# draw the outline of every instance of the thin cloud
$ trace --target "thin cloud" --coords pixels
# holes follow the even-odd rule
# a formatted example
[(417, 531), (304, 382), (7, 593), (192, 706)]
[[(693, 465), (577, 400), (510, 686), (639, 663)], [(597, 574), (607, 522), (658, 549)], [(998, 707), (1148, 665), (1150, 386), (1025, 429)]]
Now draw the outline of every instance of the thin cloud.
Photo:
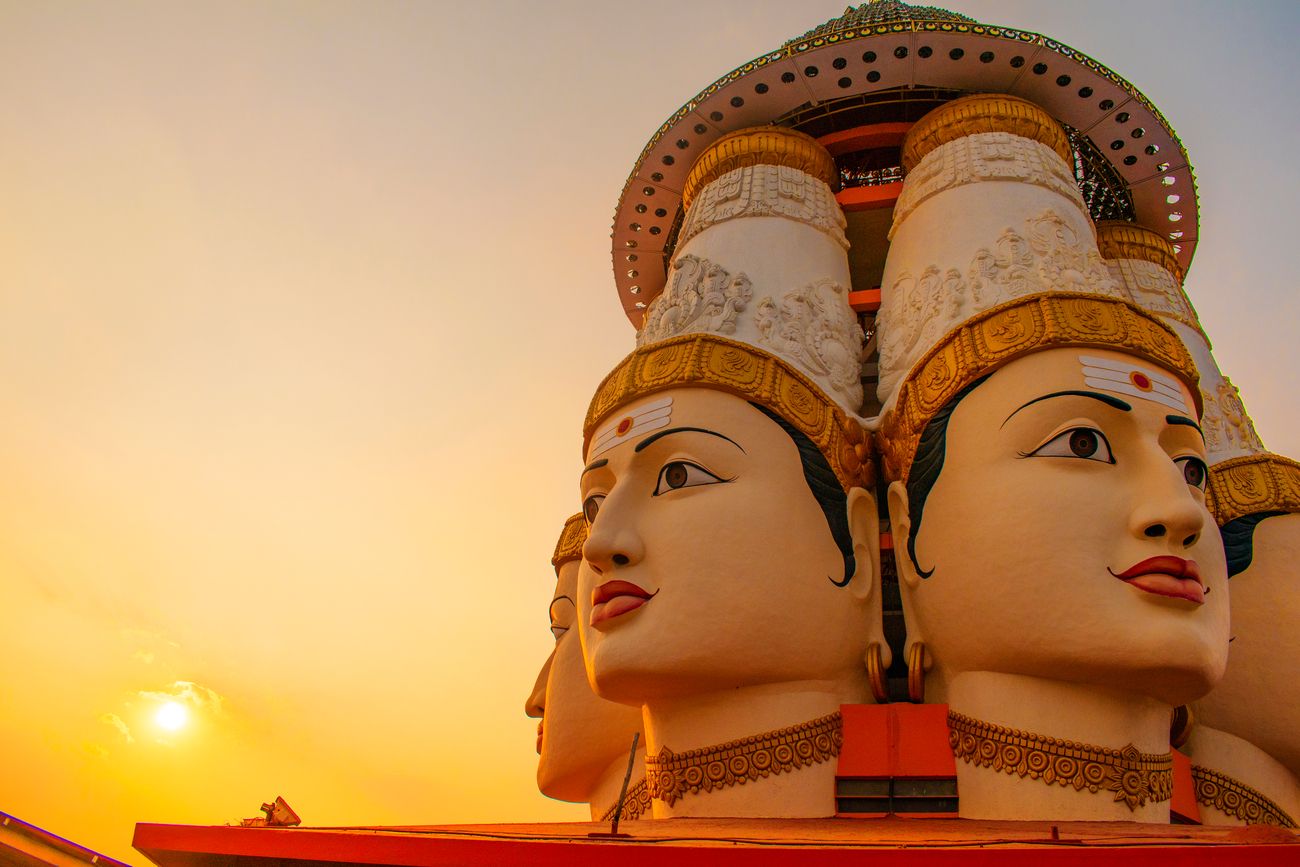
[(113, 713), (105, 713), (99, 717), (99, 721), (114, 728), (120, 733), (127, 743), (134, 743), (134, 738), (128, 725), (117, 715)]
[(209, 711), (218, 714), (222, 713), (225, 699), (213, 689), (191, 681), (176, 681), (165, 689), (158, 691), (141, 691), (136, 694), (146, 700), (158, 702), (178, 701), (195, 708)]

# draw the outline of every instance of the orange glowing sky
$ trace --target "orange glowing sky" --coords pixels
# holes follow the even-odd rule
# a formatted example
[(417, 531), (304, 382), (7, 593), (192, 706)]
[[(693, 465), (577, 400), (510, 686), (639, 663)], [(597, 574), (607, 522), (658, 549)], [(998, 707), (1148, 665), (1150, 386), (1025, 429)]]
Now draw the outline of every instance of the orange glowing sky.
[[(310, 825), (581, 819), (585, 809), (546, 800), (533, 787), (535, 725), (521, 707), (549, 647), (550, 553), (564, 517), (575, 511), (581, 416), (593, 387), (633, 342), (615, 298), (608, 255), (609, 222), (624, 179), (649, 135), (685, 100), (722, 73), (841, 12), (843, 3), (665, 0), (654, 4), (366, 2), (159, 3), (0, 3), (0, 632), (0, 809), (115, 857), (143, 863), (129, 845), (135, 821), (218, 824), (257, 814), (259, 804), (282, 794)], [(1138, 84), (1178, 129), (1197, 170), (1204, 222), (1187, 287), (1267, 446), (1300, 457), (1294, 372), (1300, 365), (1293, 259), (1300, 193), (1296, 160), (1299, 7), (1289, 1), (1230, 4), (1212, 0), (950, 0), (954, 11), (1051, 35), (1087, 52)], [(154, 716), (169, 701), (189, 712), (184, 725), (168, 730)]]

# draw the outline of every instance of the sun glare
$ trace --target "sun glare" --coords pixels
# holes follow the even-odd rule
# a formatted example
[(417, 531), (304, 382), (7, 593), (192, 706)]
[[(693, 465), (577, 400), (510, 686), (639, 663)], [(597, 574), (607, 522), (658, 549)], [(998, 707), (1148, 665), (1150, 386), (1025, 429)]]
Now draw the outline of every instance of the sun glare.
[(173, 731), (177, 730), (184, 726), (188, 719), (188, 712), (184, 705), (173, 701), (163, 704), (155, 714), (155, 722), (162, 728)]

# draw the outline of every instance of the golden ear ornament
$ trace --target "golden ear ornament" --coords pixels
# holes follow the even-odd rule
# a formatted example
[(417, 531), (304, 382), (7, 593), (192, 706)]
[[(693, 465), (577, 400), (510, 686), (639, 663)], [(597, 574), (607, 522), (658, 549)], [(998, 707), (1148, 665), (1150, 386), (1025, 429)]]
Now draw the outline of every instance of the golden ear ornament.
[(1140, 752), (1131, 744), (1119, 749), (1100, 747), (1045, 736), (985, 722), (951, 711), (948, 715), (949, 742), (955, 756), (969, 764), (1065, 787), (1097, 793), (1102, 791), (1113, 792), (1115, 802), (1124, 802), (1132, 811), (1150, 802), (1160, 803), (1171, 799), (1173, 787), (1172, 754), (1148, 754)]
[(631, 401), (658, 392), (681, 387), (705, 387), (727, 392), (772, 410), (815, 443), (846, 492), (855, 487), (871, 488), (875, 481), (874, 461), (869, 442), (860, 424), (852, 418), (811, 379), (783, 360), (743, 343), (707, 334), (688, 334), (639, 347), (618, 364), (596, 389), (584, 422), (584, 454), (598, 425), (612, 412)]
[(1233, 520), (1249, 515), (1268, 512), (1300, 513), (1300, 463), (1269, 452), (1229, 459), (1210, 467), (1207, 488), (1207, 504), (1220, 528)]
[(841, 714), (837, 711), (829, 715), (792, 726), (727, 742), (714, 746), (675, 753), (665, 746), (655, 755), (646, 757), (646, 771), (651, 797), (671, 805), (685, 796), (746, 783), (830, 761), (839, 755), (843, 741)]
[(917, 704), (924, 704), (925, 682), (925, 643), (916, 640), (908, 649), (908, 695), (911, 702)]
[(1291, 829), (1300, 827), (1292, 817), (1276, 803), (1259, 791), (1232, 777), (1202, 766), (1192, 765), (1191, 772), (1197, 802), (1248, 824), (1259, 824)]
[(935, 413), (965, 387), (1010, 362), (1034, 352), (1061, 347), (1112, 349), (1145, 359), (1176, 375), (1189, 388), (1199, 417), (1203, 407), (1195, 362), (1177, 335), (1164, 322), (1126, 301), (1084, 293), (1052, 293), (1031, 295), (997, 305), (973, 317), (949, 332), (914, 365), (899, 387), (894, 405), (883, 417), (877, 439), (887, 480), (906, 482), (922, 432)]
[(1005, 132), (1040, 142), (1055, 151), (1069, 167), (1074, 163), (1073, 151), (1062, 126), (1043, 109), (1031, 102), (1005, 94), (978, 94), (952, 100), (926, 114), (908, 132), (902, 145), (901, 158), (904, 171), (911, 171), (929, 153), (944, 144), (978, 133)]
[(564, 563), (582, 559), (582, 550), (587, 537), (588, 529), (584, 516), (580, 513), (567, 518), (558, 540), (551, 562), (553, 567), (557, 568)]
[(885, 704), (890, 703), (890, 697), (888, 692), (886, 675), (880, 642), (871, 642), (868, 646), (865, 656), (865, 663), (872, 695), (877, 704)]
[(724, 135), (707, 148), (694, 163), (683, 185), (682, 198), (683, 210), (688, 210), (697, 193), (713, 181), (736, 169), (759, 165), (768, 165), (794, 168), (821, 181), (833, 190), (838, 188), (839, 172), (829, 152), (811, 136), (793, 129), (770, 126), (743, 129)]

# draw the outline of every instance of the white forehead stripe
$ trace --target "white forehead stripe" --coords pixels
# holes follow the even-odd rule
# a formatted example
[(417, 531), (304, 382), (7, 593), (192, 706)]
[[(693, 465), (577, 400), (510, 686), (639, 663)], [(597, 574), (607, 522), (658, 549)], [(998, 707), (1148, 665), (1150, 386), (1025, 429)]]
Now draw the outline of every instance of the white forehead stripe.
[(665, 427), (671, 422), (672, 397), (668, 397), (645, 404), (633, 411), (616, 417), (610, 424), (599, 430), (593, 438), (589, 459), (594, 457), (636, 436)]
[(1183, 390), (1178, 381), (1163, 373), (1134, 363), (1080, 355), (1085, 384), (1104, 391), (1149, 400), (1194, 416), (1195, 414), (1187, 405)]

